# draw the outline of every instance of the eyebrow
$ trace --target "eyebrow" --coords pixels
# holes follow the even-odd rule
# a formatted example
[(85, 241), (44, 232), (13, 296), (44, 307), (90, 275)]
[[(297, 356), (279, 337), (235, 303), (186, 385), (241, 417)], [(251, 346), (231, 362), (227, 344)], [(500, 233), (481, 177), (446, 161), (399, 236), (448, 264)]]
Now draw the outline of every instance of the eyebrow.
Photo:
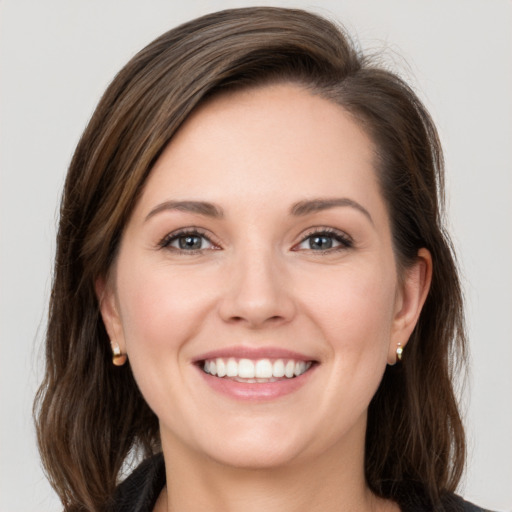
[[(347, 198), (338, 198), (320, 199), (305, 200), (295, 203), (289, 211), (294, 216), (302, 216), (337, 207), (351, 207), (363, 213), (370, 221), (373, 225), (373, 220), (369, 212), (364, 207), (354, 200)], [(144, 221), (146, 221), (157, 214), (163, 211), (171, 210), (183, 211), (220, 219), (224, 217), (223, 209), (209, 202), (187, 200), (189, 201), (167, 201), (158, 205), (149, 212)]]
[(348, 198), (317, 198), (319, 199), (306, 200), (300, 201), (294, 204), (290, 210), (292, 215), (297, 216), (304, 216), (313, 213), (337, 207), (351, 207), (363, 213), (373, 225), (374, 222), (369, 212), (360, 203)]
[(158, 205), (149, 212), (144, 221), (147, 221), (152, 217), (161, 212), (169, 210), (189, 212), (214, 218), (222, 218), (224, 214), (223, 210), (219, 207), (211, 203), (202, 201), (194, 201), (189, 200), (185, 201), (167, 201)]

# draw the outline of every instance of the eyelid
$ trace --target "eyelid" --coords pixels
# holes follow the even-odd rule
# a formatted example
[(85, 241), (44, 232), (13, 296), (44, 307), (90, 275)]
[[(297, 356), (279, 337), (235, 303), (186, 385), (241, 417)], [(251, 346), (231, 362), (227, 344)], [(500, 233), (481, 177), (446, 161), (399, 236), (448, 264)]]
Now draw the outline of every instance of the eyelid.
[[(194, 226), (190, 226), (188, 227), (180, 228), (167, 234), (159, 241), (157, 245), (159, 249), (168, 249), (174, 252), (192, 254), (196, 254), (203, 251), (218, 250), (220, 249), (220, 244), (216, 241), (212, 235), (202, 228)], [(197, 249), (195, 250), (184, 250), (176, 247), (172, 247), (170, 244), (179, 238), (186, 235), (196, 236), (200, 236), (209, 242), (213, 247)]]
[[(317, 226), (308, 229), (304, 234), (302, 234), (299, 242), (293, 246), (292, 250), (298, 251), (301, 250), (315, 252), (321, 254), (326, 252), (330, 252), (342, 249), (348, 249), (354, 247), (354, 242), (351, 236), (341, 230), (335, 228), (323, 226)], [(308, 239), (315, 235), (325, 235), (330, 236), (335, 239), (340, 243), (340, 246), (335, 247), (322, 251), (314, 251), (310, 249), (301, 249), (298, 247)]]
[[(196, 254), (204, 251), (219, 250), (221, 249), (220, 243), (218, 243), (213, 235), (203, 228), (192, 226), (180, 228), (167, 234), (158, 242), (157, 247), (160, 249), (168, 249), (178, 253)], [(300, 240), (292, 247), (292, 251), (306, 250), (318, 253), (331, 252), (342, 249), (348, 249), (353, 247), (354, 243), (352, 237), (345, 232), (335, 228), (324, 226), (316, 226), (310, 228), (302, 234)], [(323, 251), (314, 251), (310, 249), (301, 249), (298, 247), (313, 235), (326, 235), (331, 237), (338, 241), (340, 245)], [(196, 236), (200, 236), (209, 242), (213, 247), (204, 248), (193, 250), (184, 250), (176, 247), (172, 247), (171, 243), (183, 236), (187, 235)]]

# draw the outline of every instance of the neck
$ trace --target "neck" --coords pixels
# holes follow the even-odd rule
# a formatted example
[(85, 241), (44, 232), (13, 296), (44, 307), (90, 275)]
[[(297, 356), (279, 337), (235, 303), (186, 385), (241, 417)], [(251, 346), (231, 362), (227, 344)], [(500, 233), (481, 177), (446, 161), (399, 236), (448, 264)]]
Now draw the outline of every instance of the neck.
[(354, 512), (399, 511), (395, 504), (377, 498), (367, 487), (364, 475), (364, 439), (361, 447), (352, 445), (344, 457), (337, 448), (313, 460), (296, 461), (281, 467), (252, 469), (228, 466), (194, 452), (181, 453), (173, 443), (172, 449), (168, 449), (164, 440), (164, 457), (166, 461), (166, 478), (168, 483), (160, 498), (155, 511), (182, 512), (193, 510), (208, 510), (212, 512), (262, 512), (273, 512), (291, 510), (295, 512), (338, 512), (342, 510)]

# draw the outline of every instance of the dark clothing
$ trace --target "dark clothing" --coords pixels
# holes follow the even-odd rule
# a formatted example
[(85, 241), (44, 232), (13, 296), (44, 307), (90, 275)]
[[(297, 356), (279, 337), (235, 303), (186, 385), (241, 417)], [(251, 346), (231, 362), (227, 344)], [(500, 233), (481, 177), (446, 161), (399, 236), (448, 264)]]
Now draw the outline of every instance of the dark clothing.
[[(125, 480), (118, 487), (114, 499), (113, 512), (152, 512), (159, 495), (165, 484), (165, 467), (162, 453), (146, 460)], [(423, 497), (421, 492), (417, 491), (405, 494), (397, 500), (402, 512), (434, 512), (433, 507), (429, 505)], [(444, 497), (440, 511), (447, 512), (485, 512), (484, 510), (472, 504), (453, 494), (449, 494)], [(189, 512), (203, 512), (193, 510)]]
[(165, 468), (164, 463), (163, 454), (160, 453), (142, 462), (117, 488), (114, 500), (113, 512), (152, 512), (158, 498), (166, 482)]

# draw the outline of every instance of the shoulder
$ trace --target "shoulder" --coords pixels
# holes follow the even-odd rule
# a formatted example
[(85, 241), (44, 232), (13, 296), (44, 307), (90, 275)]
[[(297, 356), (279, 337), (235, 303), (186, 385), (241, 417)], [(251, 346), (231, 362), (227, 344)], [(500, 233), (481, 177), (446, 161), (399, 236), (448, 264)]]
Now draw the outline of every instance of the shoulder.
[(454, 501), (459, 504), (458, 505), (458, 510), (465, 512), (492, 512), (487, 509), (484, 509), (470, 502), (469, 502), (458, 496), (454, 496)]
[(455, 494), (449, 493), (443, 497), (442, 502), (442, 506), (439, 512), (491, 512), (463, 499), (463, 498)]
[(165, 484), (165, 469), (163, 455), (160, 453), (143, 461), (117, 488), (110, 511), (115, 512), (151, 512), (161, 491)]
[(439, 503), (435, 504), (430, 500), (427, 493), (423, 487), (417, 486), (408, 486), (406, 490), (403, 488), (397, 497), (397, 501), (402, 512), (491, 512), (463, 499), (462, 497), (450, 492), (446, 492), (442, 495)]

